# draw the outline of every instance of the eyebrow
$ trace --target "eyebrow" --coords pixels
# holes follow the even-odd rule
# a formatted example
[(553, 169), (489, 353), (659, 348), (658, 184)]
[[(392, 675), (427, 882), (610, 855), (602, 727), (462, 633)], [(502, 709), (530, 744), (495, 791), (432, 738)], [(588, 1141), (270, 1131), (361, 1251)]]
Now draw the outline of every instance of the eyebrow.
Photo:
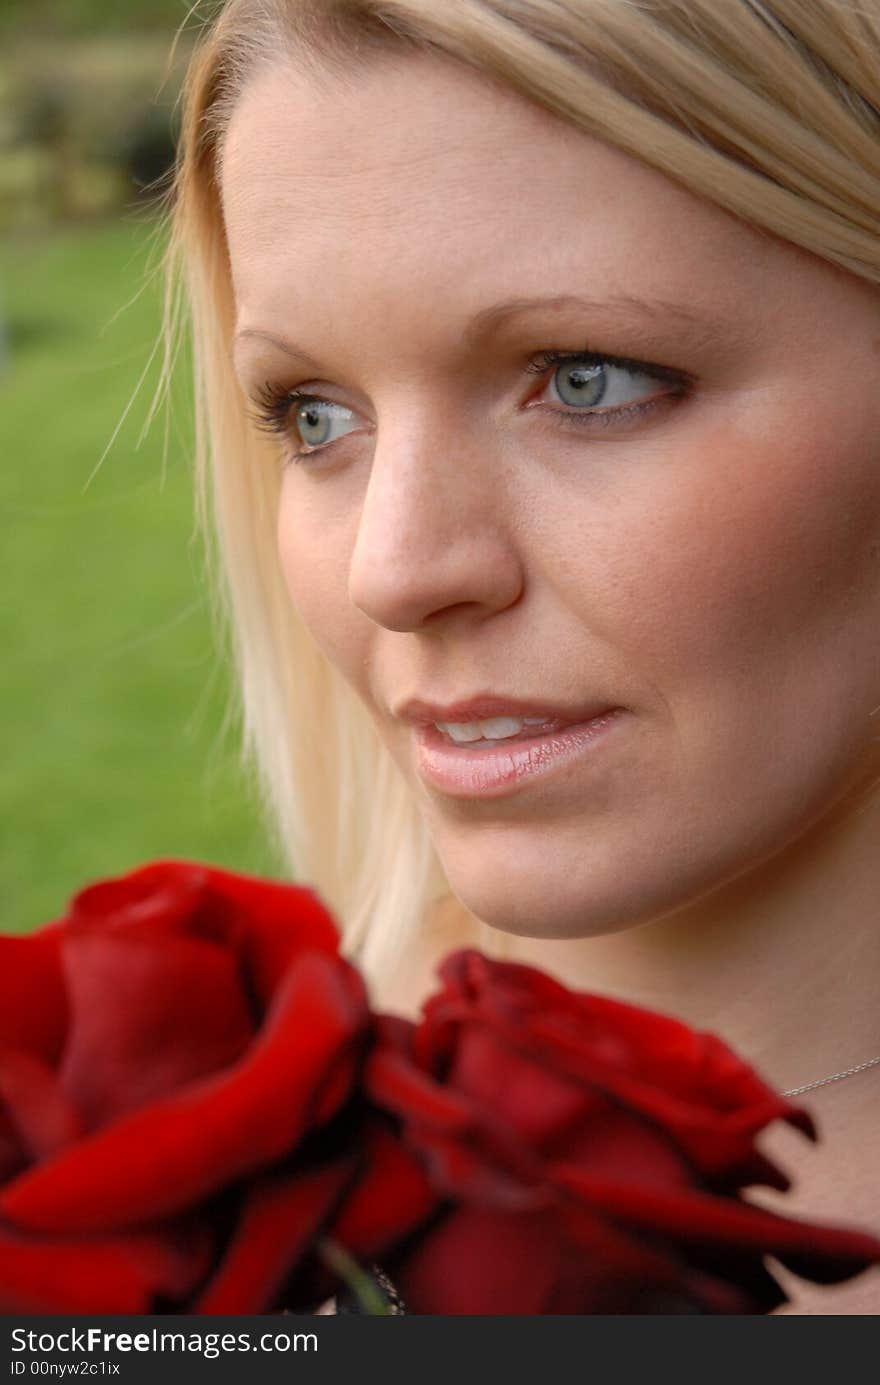
[[(699, 345), (708, 345), (730, 334), (729, 326), (680, 304), (657, 299), (647, 299), (624, 295), (601, 298), (569, 294), (546, 297), (516, 297), (482, 309), (471, 318), (461, 337), (464, 346), (472, 346), (482, 338), (503, 325), (509, 326), (520, 317), (537, 311), (577, 309), (589, 319), (592, 315), (601, 319), (603, 330), (607, 330), (612, 315), (616, 325), (642, 327), (646, 320), (652, 323), (671, 323), (686, 330)], [(257, 328), (244, 327), (235, 333), (235, 341), (257, 338), (267, 341), (283, 352), (316, 369), (322, 368), (300, 345), (283, 335)]]
[(627, 295), (598, 298), (580, 295), (560, 295), (552, 297), (525, 297), (515, 298), (483, 309), (472, 318), (463, 336), (470, 342), (503, 324), (507, 325), (521, 316), (538, 310), (577, 309), (589, 316), (601, 317), (612, 314), (622, 322), (638, 324), (645, 319), (671, 321), (691, 327), (704, 327), (715, 326), (704, 316), (681, 305), (657, 299), (645, 299)]

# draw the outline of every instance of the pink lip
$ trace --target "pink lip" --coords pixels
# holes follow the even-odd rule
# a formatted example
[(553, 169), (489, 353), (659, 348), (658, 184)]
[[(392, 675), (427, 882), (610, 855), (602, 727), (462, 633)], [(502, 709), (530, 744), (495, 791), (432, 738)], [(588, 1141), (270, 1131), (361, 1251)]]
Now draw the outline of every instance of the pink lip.
[(435, 722), (452, 723), (486, 720), (497, 717), (514, 717), (519, 718), (541, 716), (555, 728), (582, 723), (608, 710), (608, 704), (600, 702), (578, 706), (557, 704), (497, 696), (486, 694), (448, 704), (435, 704), (419, 699), (410, 699), (394, 712), (395, 716), (417, 726), (432, 726)]
[(623, 708), (607, 708), (598, 714), (574, 724), (517, 739), (456, 745), (432, 724), (418, 726), (415, 734), (418, 772), (425, 782), (446, 795), (462, 798), (495, 798), (517, 791), (533, 780), (546, 778), (549, 774), (597, 749), (623, 718)]

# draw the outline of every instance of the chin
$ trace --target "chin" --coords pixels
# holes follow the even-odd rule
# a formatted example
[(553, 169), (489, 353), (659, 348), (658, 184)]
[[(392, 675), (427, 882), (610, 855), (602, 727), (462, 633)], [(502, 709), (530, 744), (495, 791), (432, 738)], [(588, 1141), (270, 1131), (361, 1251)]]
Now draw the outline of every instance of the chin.
[(434, 842), (450, 888), (471, 914), (496, 931), (525, 938), (580, 939), (616, 934), (677, 915), (756, 865), (755, 842), (737, 842), (722, 829), (697, 841), (690, 826), (671, 827), (668, 819), (665, 824), (649, 823), (640, 835), (630, 824), (619, 832), (585, 831), (582, 825), (573, 830), (515, 833), (492, 830), (466, 841), (456, 833), (444, 833)]
[[(586, 938), (621, 931), (650, 919), (661, 906), (656, 853), (648, 850), (636, 861), (631, 839), (623, 853), (614, 843), (613, 834), (585, 830), (583, 824), (536, 824), (484, 823), (475, 831), (464, 831), (434, 821), (434, 844), (450, 889), (473, 916), (496, 931), (525, 938), (564, 939)], [(645, 892), (637, 888), (639, 878), (652, 877)]]
[(642, 925), (675, 908), (676, 902), (658, 884), (637, 891), (626, 871), (615, 872), (616, 877), (604, 890), (598, 878), (580, 881), (570, 872), (558, 877), (551, 871), (535, 874), (513, 867), (497, 873), (476, 869), (469, 871), (444, 861), (445, 874), (451, 889), (467, 910), (483, 923), (500, 932), (525, 938), (570, 939), (596, 937), (620, 932)]

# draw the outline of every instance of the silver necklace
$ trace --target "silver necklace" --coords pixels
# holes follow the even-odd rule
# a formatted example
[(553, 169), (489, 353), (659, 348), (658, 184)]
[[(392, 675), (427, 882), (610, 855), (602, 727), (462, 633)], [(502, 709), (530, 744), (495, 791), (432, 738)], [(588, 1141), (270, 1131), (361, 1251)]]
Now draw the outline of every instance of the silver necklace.
[(793, 1097), (827, 1084), (839, 1081), (880, 1064), (880, 1055), (874, 1058), (832, 1075), (781, 1093), (782, 1097)]

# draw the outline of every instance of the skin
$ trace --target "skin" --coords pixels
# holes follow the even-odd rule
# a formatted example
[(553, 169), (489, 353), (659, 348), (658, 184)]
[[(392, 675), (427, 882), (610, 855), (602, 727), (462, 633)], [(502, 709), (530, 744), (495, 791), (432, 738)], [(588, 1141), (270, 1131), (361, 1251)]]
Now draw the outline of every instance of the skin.
[[(476, 919), (511, 937), (508, 951), (579, 984), (657, 1007), (720, 1032), (783, 1088), (820, 1077), (878, 1054), (878, 813), (880, 662), (880, 301), (876, 288), (733, 218), (659, 174), (474, 73), (429, 56), (378, 60), (341, 78), (304, 73), (285, 61), (253, 78), (232, 114), (221, 186), (238, 313), (235, 363), (244, 393), (298, 387), (343, 406), (340, 437), (302, 463), (284, 464), (277, 547), (290, 597), (323, 650), (359, 693), (423, 809), (455, 896)], [(446, 702), (484, 692), (576, 703), (594, 698), (627, 710), (602, 747), (548, 782), (493, 801), (454, 799), (425, 786), (416, 772), (413, 731), (393, 714), (408, 696)], [(631, 397), (655, 409), (578, 428), (554, 387), (554, 368), (530, 375), (524, 364), (541, 351), (585, 348), (681, 371), (688, 389), (674, 397), (667, 381), (628, 380)], [(821, 1166), (807, 1190), (835, 1187), (827, 1212), (880, 1226), (867, 1171), (880, 1153), (866, 1095), (880, 1068), (815, 1096), (836, 1108), (867, 1152)], [(473, 334), (474, 315), (509, 298), (579, 294), (588, 306), (546, 307)], [(411, 995), (437, 952), (456, 939), (442, 928), (406, 976)], [(871, 1303), (819, 1311), (878, 1312), (876, 1280)], [(303, 444), (291, 409), (288, 449)], [(281, 349), (296, 340), (311, 362)]]

